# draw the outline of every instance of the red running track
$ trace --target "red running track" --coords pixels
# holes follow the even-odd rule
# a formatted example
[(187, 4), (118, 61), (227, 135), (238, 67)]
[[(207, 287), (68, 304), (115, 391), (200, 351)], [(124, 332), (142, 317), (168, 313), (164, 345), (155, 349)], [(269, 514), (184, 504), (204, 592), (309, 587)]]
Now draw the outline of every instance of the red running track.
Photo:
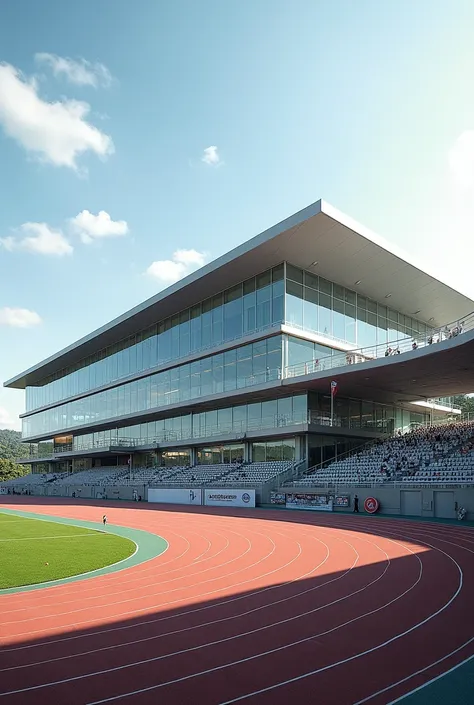
[(170, 548), (158, 558), (133, 568), (81, 582), (0, 597), (0, 705), (96, 705), (100, 703), (218, 705), (241, 702), (253, 705), (286, 705), (293, 702), (319, 702), (325, 705), (382, 705), (393, 701), (473, 655), (472, 598), (474, 591), (474, 532), (461, 526), (366, 517), (263, 510), (222, 511), (203, 508), (184, 510), (145, 505), (106, 505), (35, 498), (5, 500), (0, 506), (97, 522), (106, 510), (110, 523), (146, 530), (166, 537)]

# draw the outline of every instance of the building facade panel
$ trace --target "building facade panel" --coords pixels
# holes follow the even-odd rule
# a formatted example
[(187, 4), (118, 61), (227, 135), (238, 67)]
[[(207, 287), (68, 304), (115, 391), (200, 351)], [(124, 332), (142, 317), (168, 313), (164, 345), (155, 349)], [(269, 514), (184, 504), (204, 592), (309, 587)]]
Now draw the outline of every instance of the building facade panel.
[(285, 323), (299, 329), (344, 342), (360, 348), (383, 344), (408, 336), (415, 338), (426, 335), (429, 325), (412, 317), (406, 316), (390, 308), (387, 302), (375, 302), (356, 292), (286, 263), (265, 272), (190, 308), (82, 361), (78, 369), (64, 370), (39, 386), (26, 388), (26, 410), (30, 411), (81, 394), (90, 392), (104, 385), (187, 356), (238, 338), (274, 324)]
[(22, 433), (25, 438), (59, 432), (65, 429), (93, 424), (120, 416), (156, 409), (203, 397), (253, 386), (280, 379), (282, 367), (282, 336), (273, 336), (248, 345), (242, 346), (152, 375), (33, 414), (22, 419)]
[(26, 409), (32, 410), (96, 388), (134, 373), (143, 371), (235, 339), (275, 323), (282, 323), (284, 319), (284, 265), (282, 264), (208, 299), (133, 336), (82, 361), (78, 369), (64, 370), (40, 386), (26, 388)]

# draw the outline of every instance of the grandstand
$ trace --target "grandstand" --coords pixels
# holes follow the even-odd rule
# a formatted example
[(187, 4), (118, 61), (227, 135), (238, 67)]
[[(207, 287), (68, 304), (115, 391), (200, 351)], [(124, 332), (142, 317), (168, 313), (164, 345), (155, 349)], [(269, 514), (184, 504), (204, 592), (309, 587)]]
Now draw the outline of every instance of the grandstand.
[(474, 482), (474, 421), (462, 423), (452, 423), (448, 425), (419, 428), (404, 435), (398, 434), (392, 438), (370, 444), (359, 452), (329, 464), (323, 468), (311, 469), (302, 477), (286, 485), (311, 487), (384, 483), (411, 483), (468, 484)]
[[(258, 488), (263, 502), (270, 487), (282, 487), (298, 472), (308, 472), (296, 481), (303, 487), (364, 484), (378, 487), (444, 484), (462, 478), (463, 486), (471, 485), (470, 439), (463, 437), (464, 451), (453, 426), (438, 434), (426, 429), (461, 416), (453, 395), (474, 391), (474, 301), (436, 278), (376, 236), (324, 202), (318, 201), (61, 351), (4, 383), (7, 387), (26, 390), (26, 409), (21, 421), (26, 456), (20, 461), (31, 465), (33, 475), (19, 481), (32, 492), (67, 494), (82, 486), (82, 496), (94, 496), (95, 488), (113, 488), (113, 497), (129, 498), (135, 489), (143, 495), (149, 486)], [(29, 480), (47, 473), (48, 481)]]

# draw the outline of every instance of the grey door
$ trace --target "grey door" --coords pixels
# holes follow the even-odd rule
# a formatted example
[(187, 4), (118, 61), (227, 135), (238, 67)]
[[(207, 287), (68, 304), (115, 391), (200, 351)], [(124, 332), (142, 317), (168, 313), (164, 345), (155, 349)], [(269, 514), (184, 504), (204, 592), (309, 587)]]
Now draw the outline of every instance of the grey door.
[(421, 491), (401, 491), (401, 514), (408, 516), (421, 516), (422, 512), (422, 495)]
[(434, 515), (438, 518), (448, 518), (450, 519), (455, 518), (454, 493), (447, 491), (434, 491)]

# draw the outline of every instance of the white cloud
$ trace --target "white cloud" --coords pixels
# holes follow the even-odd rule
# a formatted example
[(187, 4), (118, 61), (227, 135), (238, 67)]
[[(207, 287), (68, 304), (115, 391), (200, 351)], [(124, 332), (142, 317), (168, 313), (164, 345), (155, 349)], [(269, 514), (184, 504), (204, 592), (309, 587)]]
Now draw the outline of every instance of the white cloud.
[(449, 152), (448, 159), (451, 174), (458, 186), (467, 191), (474, 189), (474, 130), (465, 130), (458, 138)]
[(6, 134), (17, 141), (24, 149), (57, 166), (64, 166), (77, 170), (77, 159), (82, 153), (91, 152), (104, 158), (114, 152), (112, 139), (85, 120), (90, 110), (88, 103), (72, 100), (65, 100), (54, 102), (48, 102), (39, 96), (37, 83), (33, 80), (26, 80), (16, 68), (8, 64), (0, 64), (0, 122)]
[(60, 57), (54, 54), (46, 53), (36, 53), (35, 60), (40, 64), (44, 64), (50, 67), (55, 77), (59, 77), (63, 76), (72, 84), (83, 86), (90, 86), (96, 88), (100, 86), (109, 87), (112, 82), (112, 77), (110, 72), (104, 64), (100, 63), (92, 63), (82, 58), (76, 60), (66, 57)]
[(110, 215), (105, 211), (100, 211), (97, 216), (87, 210), (83, 210), (75, 218), (71, 219), (71, 224), (74, 232), (80, 236), (82, 241), (86, 244), (93, 242), (93, 240), (114, 237), (118, 237), (126, 235), (129, 231), (127, 222), (123, 220), (117, 221), (112, 220)]
[(218, 150), (217, 146), (209, 146), (203, 150), (202, 162), (210, 166), (217, 166), (222, 164)]
[(72, 254), (73, 248), (60, 230), (54, 230), (45, 223), (38, 223), (31, 222), (21, 225), (20, 230), (23, 236), (18, 238), (10, 236), (0, 239), (0, 244), (9, 251), (17, 249), (44, 255), (50, 255), (59, 257)]
[(27, 328), (32, 327), (41, 323), (41, 318), (37, 313), (28, 309), (4, 307), (5, 308), (0, 308), (0, 325), (10, 326), (8, 327)]
[(10, 429), (14, 427), (16, 423), (8, 410), (0, 406), (0, 429)]
[(196, 269), (204, 265), (206, 258), (205, 254), (192, 249), (187, 250), (181, 249), (174, 252), (171, 260), (161, 260), (155, 261), (147, 268), (146, 273), (154, 278), (159, 280), (165, 284), (171, 284), (186, 276)]

